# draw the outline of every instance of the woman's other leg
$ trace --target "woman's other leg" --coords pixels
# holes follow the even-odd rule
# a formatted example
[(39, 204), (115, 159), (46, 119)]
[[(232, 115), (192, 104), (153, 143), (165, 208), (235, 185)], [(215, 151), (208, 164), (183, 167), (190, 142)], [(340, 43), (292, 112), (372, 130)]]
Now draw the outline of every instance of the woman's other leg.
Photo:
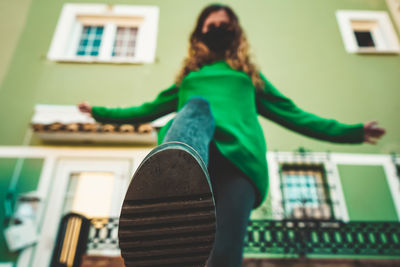
[(211, 150), (209, 170), (213, 186), (214, 195), (216, 202), (217, 228), (214, 246), (208, 261), (207, 267), (238, 267), (242, 266), (242, 259), (244, 240), (250, 215), (256, 199), (255, 191), (248, 179), (240, 170), (226, 159), (218, 152), (215, 152), (216, 148), (212, 146)]

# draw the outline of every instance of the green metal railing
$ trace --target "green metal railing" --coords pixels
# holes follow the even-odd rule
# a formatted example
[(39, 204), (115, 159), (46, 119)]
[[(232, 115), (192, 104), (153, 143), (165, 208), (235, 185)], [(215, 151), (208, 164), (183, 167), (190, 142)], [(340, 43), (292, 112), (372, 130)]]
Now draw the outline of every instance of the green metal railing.
[(350, 222), (346, 223), (339, 221), (326, 221), (308, 220), (284, 221), (258, 220), (260, 221), (250, 221), (245, 242), (245, 253), (258, 254), (279, 254), (284, 255), (288, 254), (301, 257), (312, 256), (337, 256), (341, 255), (346, 256), (356, 255), (373, 256), (400, 256), (400, 222)]
[[(294, 257), (326, 258), (371, 256), (376, 257), (389, 256), (400, 257), (400, 222), (351, 222), (311, 220), (285, 220), (281, 221), (267, 220), (252, 220), (249, 224), (245, 242), (244, 253), (252, 257), (263, 258), (268, 258), (272, 255), (279, 258)], [(86, 253), (96, 254), (102, 251), (118, 251), (118, 218), (96, 218), (89, 220), (78, 214), (66, 214), (61, 223), (55, 249), (53, 253), (52, 266), (63, 266), (68, 262), (75, 267), (79, 266), (82, 255)]]
[[(276, 254), (284, 256), (289, 254), (293, 256), (310, 256), (357, 255), (390, 256), (400, 256), (400, 222), (353, 222), (306, 220), (288, 220), (284, 221), (264, 220), (254, 220), (249, 223), (248, 230), (245, 240), (245, 254), (257, 254), (261, 256), (269, 254)], [(101, 219), (92, 219), (92, 225), (89, 234), (87, 250), (114, 249), (118, 249), (117, 230), (118, 232), (118, 218), (108, 218), (107, 220)]]

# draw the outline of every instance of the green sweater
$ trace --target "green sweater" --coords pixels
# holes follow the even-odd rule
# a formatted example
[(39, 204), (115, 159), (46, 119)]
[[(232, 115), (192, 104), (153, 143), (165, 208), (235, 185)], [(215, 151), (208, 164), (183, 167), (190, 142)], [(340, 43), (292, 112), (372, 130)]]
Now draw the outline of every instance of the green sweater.
[[(268, 188), (268, 176), (266, 156), (266, 145), (263, 132), (257, 117), (261, 115), (287, 128), (310, 137), (332, 142), (345, 143), (361, 143), (363, 139), (363, 124), (356, 124), (352, 125), (344, 124), (332, 119), (325, 119), (304, 111), (299, 108), (288, 98), (283, 95), (262, 75), (261, 76), (265, 83), (265, 89), (256, 91), (250, 77), (243, 72), (232, 69), (225, 61), (220, 61), (204, 66), (199, 70), (190, 72), (183, 80), (179, 88), (174, 85), (161, 92), (155, 100), (135, 107), (121, 108), (110, 108), (94, 106), (92, 110), (93, 117), (99, 122), (130, 123), (141, 123), (151, 121), (159, 117), (181, 109), (188, 99), (195, 96), (203, 97), (209, 101), (212, 113), (216, 121), (216, 131), (213, 139), (219, 151), (247, 175), (257, 190), (257, 206), (265, 199)], [(171, 119), (159, 132), (159, 143), (161, 143), (172, 121)]]

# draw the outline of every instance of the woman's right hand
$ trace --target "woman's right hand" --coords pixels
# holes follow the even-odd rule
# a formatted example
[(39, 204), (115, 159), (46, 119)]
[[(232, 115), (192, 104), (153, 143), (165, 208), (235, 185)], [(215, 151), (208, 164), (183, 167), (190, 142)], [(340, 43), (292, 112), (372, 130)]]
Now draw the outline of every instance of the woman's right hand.
[(88, 113), (91, 114), (92, 110), (92, 106), (87, 102), (85, 101), (83, 101), (77, 105), (79, 110), (84, 113)]

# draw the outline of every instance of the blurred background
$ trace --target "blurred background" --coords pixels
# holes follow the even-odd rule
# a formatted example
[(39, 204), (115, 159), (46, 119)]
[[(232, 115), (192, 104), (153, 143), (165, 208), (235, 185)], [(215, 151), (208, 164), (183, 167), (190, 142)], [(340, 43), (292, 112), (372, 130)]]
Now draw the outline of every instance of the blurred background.
[[(189, 36), (202, 9), (215, 1), (193, 0), (97, 0), (75, 1), (53, 0), (1, 0), (0, 5), (0, 162), (0, 217), (3, 221), (0, 240), (0, 266), (122, 266), (116, 239), (119, 210), (129, 179), (140, 162), (156, 143), (157, 131), (168, 118), (139, 125), (102, 125), (79, 113), (75, 106), (84, 99), (93, 105), (116, 107), (134, 106), (154, 99), (160, 91), (172, 85), (187, 53)], [(346, 145), (323, 142), (296, 134), (260, 117), (269, 151), (267, 157), (270, 169), (270, 190), (265, 204), (254, 212), (246, 241), (246, 266), (301, 265), (307, 258), (307, 264), (328, 264), (350, 266), (361, 264), (400, 265), (400, 126), (398, 117), (400, 110), (400, 58), (399, 54), (400, 0), (246, 0), (218, 1), (230, 5), (237, 14), (250, 42), (253, 59), (270, 82), (304, 110), (345, 123), (364, 123), (375, 119), (388, 133), (375, 145)]]

